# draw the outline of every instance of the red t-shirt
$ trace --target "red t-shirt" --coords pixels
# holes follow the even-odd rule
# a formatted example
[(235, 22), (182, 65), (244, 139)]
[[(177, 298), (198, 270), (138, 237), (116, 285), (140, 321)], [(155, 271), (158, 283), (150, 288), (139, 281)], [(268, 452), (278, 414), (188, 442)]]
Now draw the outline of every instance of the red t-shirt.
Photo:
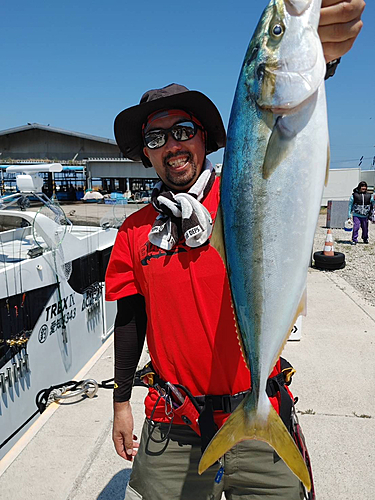
[[(145, 299), (147, 318), (147, 342), (152, 363), (157, 373), (163, 380), (184, 385), (196, 396), (209, 394), (214, 395), (234, 394), (250, 389), (250, 373), (241, 354), (234, 323), (229, 284), (223, 262), (216, 250), (209, 243), (197, 248), (190, 248), (181, 240), (172, 250), (166, 251), (149, 243), (148, 236), (155, 219), (158, 214), (151, 204), (128, 217), (120, 228), (111, 256), (106, 275), (106, 300), (112, 301), (134, 294), (142, 294)], [(219, 201), (219, 178), (203, 202), (214, 221)], [(150, 390), (145, 400), (146, 414), (149, 418), (158, 396), (155, 390)], [(153, 420), (168, 421), (162, 400), (153, 416)], [(215, 411), (215, 419), (220, 426), (226, 415)], [(277, 411), (279, 406), (277, 397), (270, 399)], [(271, 375), (280, 373), (279, 361)], [(174, 423), (184, 423), (175, 418)]]

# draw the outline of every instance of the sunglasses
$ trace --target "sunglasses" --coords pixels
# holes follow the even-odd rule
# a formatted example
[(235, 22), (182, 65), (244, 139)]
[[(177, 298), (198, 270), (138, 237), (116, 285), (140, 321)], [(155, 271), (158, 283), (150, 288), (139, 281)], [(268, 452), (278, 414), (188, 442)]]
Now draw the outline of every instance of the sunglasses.
[(167, 129), (153, 129), (148, 132), (144, 133), (144, 142), (146, 146), (150, 149), (157, 149), (163, 147), (166, 143), (168, 139), (168, 133), (177, 141), (182, 142), (187, 141), (193, 138), (196, 134), (199, 129), (203, 130), (201, 127), (192, 121), (184, 121), (178, 123)]

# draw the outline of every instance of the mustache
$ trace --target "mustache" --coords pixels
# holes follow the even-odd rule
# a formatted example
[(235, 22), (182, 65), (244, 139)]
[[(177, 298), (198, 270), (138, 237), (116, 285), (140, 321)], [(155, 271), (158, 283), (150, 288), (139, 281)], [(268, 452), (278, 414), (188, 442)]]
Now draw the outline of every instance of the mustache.
[(190, 163), (193, 159), (193, 155), (188, 151), (180, 151), (177, 153), (173, 153), (171, 152), (166, 155), (163, 160), (164, 167), (165, 166), (167, 166), (167, 164), (171, 159), (176, 158), (180, 156), (187, 156), (187, 161), (190, 161)]

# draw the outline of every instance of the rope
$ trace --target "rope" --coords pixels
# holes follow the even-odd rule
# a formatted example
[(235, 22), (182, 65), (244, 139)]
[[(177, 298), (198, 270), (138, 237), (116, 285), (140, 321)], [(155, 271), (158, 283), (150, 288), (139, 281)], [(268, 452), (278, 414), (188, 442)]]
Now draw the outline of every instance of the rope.
[[(90, 380), (70, 381), (40, 390), (36, 396), (35, 402), (38, 409), (6, 439), (0, 444), (0, 450), (14, 437), (39, 413), (42, 414), (49, 405), (59, 399), (66, 392), (70, 391), (72, 392), (78, 390), (84, 384), (88, 382), (96, 382), (91, 379)], [(97, 384), (98, 388), (108, 389), (113, 389), (115, 385), (110, 383), (114, 381), (114, 378), (113, 378), (101, 381), (103, 382)], [(72, 397), (78, 394), (71, 394)]]

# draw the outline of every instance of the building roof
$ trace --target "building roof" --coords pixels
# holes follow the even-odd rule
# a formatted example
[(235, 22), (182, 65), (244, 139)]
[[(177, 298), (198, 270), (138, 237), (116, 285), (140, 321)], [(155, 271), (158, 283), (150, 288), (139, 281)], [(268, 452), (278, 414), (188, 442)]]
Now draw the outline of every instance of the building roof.
[(92, 135), (82, 133), (78, 132), (70, 131), (58, 128), (44, 125), (36, 123), (29, 123), (26, 125), (22, 126), (8, 129), (4, 130), (0, 130), (0, 136), (21, 132), (34, 129), (37, 129), (46, 131), (85, 139), (93, 141), (105, 143), (117, 146), (117, 144), (115, 140)]

